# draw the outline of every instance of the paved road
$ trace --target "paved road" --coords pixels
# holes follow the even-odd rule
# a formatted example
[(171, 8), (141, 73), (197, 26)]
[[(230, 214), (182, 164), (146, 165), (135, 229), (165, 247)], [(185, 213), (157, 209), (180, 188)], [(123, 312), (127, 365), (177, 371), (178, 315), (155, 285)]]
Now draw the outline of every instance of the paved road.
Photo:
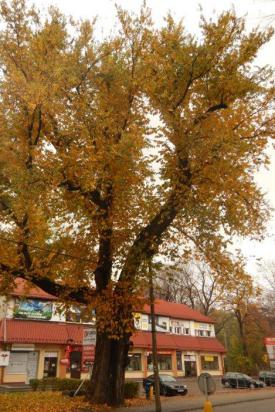
[[(219, 393), (210, 397), (214, 407), (214, 412), (233, 412), (237, 411), (246, 412), (262, 412), (261, 406), (266, 404), (268, 409), (262, 411), (267, 412), (275, 412), (275, 388), (265, 388), (267, 389), (255, 390), (237, 390), (226, 393)], [(204, 398), (202, 395), (193, 395), (189, 396), (183, 397), (180, 396), (168, 398), (162, 398), (162, 408), (163, 412), (180, 412), (201, 411), (203, 410)], [(155, 412), (154, 402), (141, 407), (119, 408), (116, 412)]]
[(270, 400), (258, 401), (248, 402), (232, 405), (223, 406), (219, 407), (214, 407), (214, 408), (213, 412), (274, 412), (275, 410), (275, 399), (268, 399)]

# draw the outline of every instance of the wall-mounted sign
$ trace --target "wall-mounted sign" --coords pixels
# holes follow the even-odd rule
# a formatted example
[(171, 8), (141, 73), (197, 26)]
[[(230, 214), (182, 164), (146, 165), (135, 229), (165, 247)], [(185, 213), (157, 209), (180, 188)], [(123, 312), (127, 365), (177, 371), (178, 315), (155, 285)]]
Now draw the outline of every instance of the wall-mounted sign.
[(14, 318), (29, 319), (46, 320), (50, 320), (52, 316), (52, 303), (38, 300), (34, 299), (28, 299), (24, 300), (18, 300), (15, 305), (14, 312)]
[(93, 328), (83, 328), (83, 345), (95, 345), (96, 343), (96, 330)]
[(214, 356), (204, 356), (205, 362), (213, 362), (214, 360)]
[(0, 351), (0, 366), (7, 366), (9, 365), (10, 353), (9, 351)]
[(95, 346), (93, 345), (85, 345), (87, 346), (83, 346), (82, 355), (82, 371), (87, 370), (87, 366), (93, 364), (95, 357)]
[(62, 358), (64, 359), (60, 359), (60, 364), (68, 366), (70, 365), (70, 361), (69, 358)]

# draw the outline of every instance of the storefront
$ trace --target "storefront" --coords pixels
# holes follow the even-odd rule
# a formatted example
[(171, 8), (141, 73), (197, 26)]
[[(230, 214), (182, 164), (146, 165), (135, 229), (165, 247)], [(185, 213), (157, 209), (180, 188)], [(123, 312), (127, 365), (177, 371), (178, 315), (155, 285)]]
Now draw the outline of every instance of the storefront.
[[(82, 345), (83, 341), (83, 325), (58, 323), (54, 322), (47, 322), (7, 319), (5, 322), (5, 342), (3, 334), (3, 323), (0, 327), (0, 339), (2, 346), (0, 349), (8, 351), (10, 356), (8, 366), (3, 368), (2, 377), (2, 383), (29, 383), (30, 379), (48, 377), (65, 377), (80, 378), (82, 373), (87, 373), (87, 367), (83, 362), (93, 359), (94, 349), (90, 346), (89, 353), (85, 353), (85, 359), (83, 356), (83, 348), (88, 349)], [(67, 358), (66, 349), (70, 342), (70, 352), (67, 365), (63, 360)]]
[[(203, 372), (207, 372), (213, 375), (223, 375), (223, 361), (225, 350), (223, 346), (216, 338), (212, 338), (188, 336), (181, 336), (161, 333), (157, 333), (158, 359), (158, 364), (160, 373), (164, 373), (180, 377), (194, 377)], [(131, 339), (134, 345), (134, 349), (130, 354), (126, 374), (126, 379), (137, 378), (144, 378), (153, 373), (152, 346), (152, 338), (150, 332), (137, 331)]]

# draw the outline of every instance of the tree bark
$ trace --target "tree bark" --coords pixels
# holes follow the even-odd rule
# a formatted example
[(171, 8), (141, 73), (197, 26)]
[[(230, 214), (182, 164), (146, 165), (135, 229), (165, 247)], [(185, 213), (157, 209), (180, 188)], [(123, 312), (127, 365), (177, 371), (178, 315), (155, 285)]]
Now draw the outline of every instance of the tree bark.
[(114, 407), (122, 405), (124, 400), (124, 392), (125, 370), (128, 352), (130, 344), (129, 343), (130, 333), (119, 339), (110, 339), (107, 334), (102, 334), (98, 333), (96, 347), (95, 360), (88, 397), (94, 404), (107, 404)]

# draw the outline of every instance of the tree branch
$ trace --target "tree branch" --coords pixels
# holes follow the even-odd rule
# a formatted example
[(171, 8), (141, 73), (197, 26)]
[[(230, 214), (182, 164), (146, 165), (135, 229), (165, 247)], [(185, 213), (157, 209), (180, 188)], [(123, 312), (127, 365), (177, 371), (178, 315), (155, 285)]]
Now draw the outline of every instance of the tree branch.
[(50, 279), (46, 277), (39, 277), (34, 273), (27, 273), (23, 270), (10, 267), (6, 264), (0, 263), (0, 272), (7, 273), (15, 279), (17, 278), (21, 278), (40, 288), (44, 291), (58, 298), (65, 299), (73, 301), (77, 303), (86, 304), (90, 303), (92, 298), (96, 297), (96, 291), (90, 287), (85, 287), (85, 286), (78, 288), (73, 288), (63, 284), (55, 282)]
[(8, 215), (10, 215), (12, 219), (13, 219), (17, 226), (19, 226), (19, 222), (14, 212), (3, 199), (0, 198), (0, 210), (2, 210), (8, 213)]
[(98, 189), (95, 189), (90, 191), (86, 191), (78, 184), (68, 179), (66, 179), (60, 183), (60, 187), (64, 187), (65, 188), (70, 192), (78, 192), (85, 198), (89, 200), (95, 204), (102, 209), (106, 209), (106, 203), (104, 199), (102, 199), (101, 195)]

